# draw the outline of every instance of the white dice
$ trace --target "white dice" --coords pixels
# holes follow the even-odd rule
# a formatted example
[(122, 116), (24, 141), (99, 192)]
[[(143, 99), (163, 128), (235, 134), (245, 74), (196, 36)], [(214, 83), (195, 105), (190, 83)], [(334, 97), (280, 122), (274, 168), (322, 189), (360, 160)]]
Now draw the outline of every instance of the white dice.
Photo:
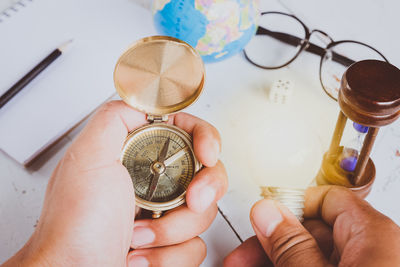
[(273, 83), (269, 91), (269, 100), (273, 103), (280, 104), (284, 104), (289, 102), (293, 91), (293, 82), (288, 80), (279, 79)]

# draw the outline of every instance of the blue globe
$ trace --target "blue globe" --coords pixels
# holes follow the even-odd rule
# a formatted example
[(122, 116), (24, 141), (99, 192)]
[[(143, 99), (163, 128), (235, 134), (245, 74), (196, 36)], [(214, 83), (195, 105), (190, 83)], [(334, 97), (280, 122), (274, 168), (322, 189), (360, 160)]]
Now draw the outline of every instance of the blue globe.
[(161, 35), (165, 35), (177, 38), (186, 42), (196, 49), (202, 57), (205, 62), (213, 62), (222, 60), (231, 56), (242, 50), (254, 35), (257, 27), (256, 23), (259, 17), (258, 6), (258, 0), (154, 0), (153, 7), (154, 22), (157, 30)]

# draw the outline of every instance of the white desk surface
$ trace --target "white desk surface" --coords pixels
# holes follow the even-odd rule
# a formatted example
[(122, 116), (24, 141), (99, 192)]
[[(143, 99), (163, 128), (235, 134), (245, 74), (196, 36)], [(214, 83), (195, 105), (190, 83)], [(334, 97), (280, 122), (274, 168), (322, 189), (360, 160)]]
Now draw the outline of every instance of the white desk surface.
[[(277, 78), (288, 78), (295, 81), (297, 90), (307, 90), (321, 101), (315, 107), (321, 109), (314, 113), (317, 127), (325, 129), (320, 132), (325, 145), (328, 141), (336, 120), (337, 106), (324, 96), (320, 87), (318, 77), (319, 57), (302, 55), (288, 68), (275, 71), (260, 70), (248, 64), (241, 54), (222, 62), (208, 65), (206, 87), (198, 102), (186, 111), (212, 122), (220, 130), (224, 143), (221, 157), (227, 168), (230, 181), (230, 186), (227, 194), (219, 203), (220, 207), (226, 215), (241, 237), (245, 239), (253, 235), (248, 216), (251, 205), (259, 199), (258, 186), (250, 179), (246, 163), (238, 164), (240, 157), (236, 157), (230, 143), (234, 142), (235, 133), (240, 133), (240, 125), (251, 125), (251, 119), (244, 124), (244, 118), (250, 118), (251, 105), (238, 100), (239, 96), (270, 85)], [(396, 0), (356, 0), (350, 1), (342, 0), (332, 1), (306, 0), (278, 0), (270, 1), (262, 0), (262, 10), (291, 11), (300, 17), (311, 28), (318, 28), (330, 34), (335, 40), (352, 39), (365, 42), (379, 49), (395, 66), (400, 66), (400, 38), (397, 33), (400, 20), (396, 13), (400, 8), (400, 3)], [(14, 254), (27, 240), (34, 230), (39, 217), (47, 182), (53, 170), (68, 146), (82, 128), (82, 125), (68, 135), (41, 157), (31, 169), (25, 169), (1, 152), (0, 157), (0, 263)], [(400, 224), (400, 211), (397, 206), (400, 189), (400, 122), (381, 130), (372, 156), (377, 168), (377, 180), (368, 199), (373, 206)], [(210, 229), (202, 235), (208, 246), (208, 255), (202, 266), (221, 266), (223, 258), (240, 243), (219, 214)], [(261, 126), (255, 125), (254, 131)]]

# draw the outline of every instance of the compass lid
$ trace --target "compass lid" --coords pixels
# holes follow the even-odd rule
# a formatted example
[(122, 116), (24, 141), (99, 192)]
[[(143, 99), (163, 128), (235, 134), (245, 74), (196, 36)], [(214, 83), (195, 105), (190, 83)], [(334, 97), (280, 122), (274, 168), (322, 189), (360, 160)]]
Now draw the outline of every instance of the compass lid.
[(114, 82), (118, 93), (123, 100), (131, 106), (149, 115), (164, 115), (180, 111), (196, 101), (202, 91), (205, 78), (205, 72), (203, 62), (199, 54), (188, 44), (178, 39), (164, 36), (152, 36), (140, 40), (135, 43), (119, 58), (114, 71)]

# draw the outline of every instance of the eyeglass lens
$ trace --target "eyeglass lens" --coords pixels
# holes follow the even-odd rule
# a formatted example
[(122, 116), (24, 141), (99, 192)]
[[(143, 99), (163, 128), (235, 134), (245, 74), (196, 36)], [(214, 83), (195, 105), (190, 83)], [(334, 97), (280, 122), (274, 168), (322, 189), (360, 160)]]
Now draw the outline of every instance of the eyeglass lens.
[[(301, 42), (306, 38), (306, 32), (301, 23), (294, 18), (293, 17), (276, 13), (269, 13), (261, 16), (259, 22), (259, 26), (256, 34), (245, 48), (245, 52), (247, 57), (252, 63), (264, 68), (277, 68), (287, 64), (290, 61), (300, 52), (301, 46)], [(286, 36), (290, 36), (290, 39), (286, 39)], [(281, 40), (283, 40), (290, 40), (287, 42)]]
[[(246, 47), (244, 51), (247, 59), (252, 63), (262, 68), (273, 69), (283, 67), (295, 59), (297, 55), (301, 52), (308, 33), (304, 25), (294, 17), (288, 14), (272, 12), (264, 13), (260, 18), (259, 25), (256, 34)], [(322, 56), (320, 70), (320, 78), (322, 86), (327, 94), (332, 98), (337, 99), (342, 76), (348, 66), (357, 61), (368, 59), (387, 60), (377, 50), (365, 44), (355, 41), (345, 41), (341, 42), (337, 42), (325, 51), (325, 47), (320, 47), (310, 44), (306, 51)]]
[[(346, 70), (352, 63), (363, 60), (369, 59), (373, 59), (386, 61), (386, 59), (378, 52), (371, 47), (364, 44), (352, 41), (343, 41), (345, 42), (340, 42), (329, 48), (326, 52), (321, 61), (320, 73), (320, 77), (321, 83), (326, 93), (331, 97), (337, 100), (340, 86), (340, 82), (343, 75)], [(340, 59), (348, 59), (346, 60), (342, 60)]]

